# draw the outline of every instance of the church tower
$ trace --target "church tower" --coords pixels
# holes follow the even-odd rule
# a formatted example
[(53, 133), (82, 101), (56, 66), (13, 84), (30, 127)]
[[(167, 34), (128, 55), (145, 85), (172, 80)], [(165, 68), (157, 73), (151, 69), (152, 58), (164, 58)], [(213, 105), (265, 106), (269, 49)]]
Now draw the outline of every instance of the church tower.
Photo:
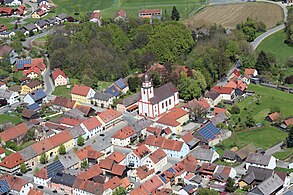
[(146, 72), (142, 78), (142, 83), (141, 92), (142, 102), (147, 103), (148, 103), (150, 99), (154, 97), (154, 92), (152, 82), (150, 76), (149, 77), (148, 73), (147, 74)]

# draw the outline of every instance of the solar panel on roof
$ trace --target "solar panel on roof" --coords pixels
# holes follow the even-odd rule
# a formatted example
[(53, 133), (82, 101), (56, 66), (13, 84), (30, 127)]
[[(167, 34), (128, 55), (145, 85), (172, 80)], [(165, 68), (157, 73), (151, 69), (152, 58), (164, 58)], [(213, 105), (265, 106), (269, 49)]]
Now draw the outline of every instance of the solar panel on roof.
[(172, 173), (175, 174), (175, 172), (173, 168), (172, 167), (167, 170), (167, 171)]
[(0, 180), (0, 194), (5, 194), (10, 191), (11, 188), (10, 187), (6, 181), (4, 180)]
[(214, 126), (210, 121), (209, 123), (208, 123), (204, 126), (198, 130), (198, 134), (199, 132), (207, 141), (210, 140), (211, 140), (215, 139), (220, 132), (220, 130)]
[(49, 178), (53, 177), (56, 173), (61, 171), (64, 170), (64, 167), (60, 161), (58, 161), (60, 160), (56, 161), (52, 163), (47, 166), (47, 170), (48, 178)]
[(166, 178), (161, 175), (159, 176), (164, 183), (168, 183), (167, 182)]

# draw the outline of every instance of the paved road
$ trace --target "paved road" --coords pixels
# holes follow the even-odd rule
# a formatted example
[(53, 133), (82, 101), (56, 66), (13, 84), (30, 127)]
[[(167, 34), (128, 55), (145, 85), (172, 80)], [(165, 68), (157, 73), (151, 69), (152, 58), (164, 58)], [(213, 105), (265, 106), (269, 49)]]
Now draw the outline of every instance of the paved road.
[(43, 75), (44, 87), (45, 92), (47, 95), (51, 95), (54, 90), (54, 85), (52, 79), (50, 75), (51, 72), (50, 67), (50, 62), (48, 58), (46, 58), (47, 63), (47, 67), (46, 70)]
[(42, 32), (43, 33), (37, 34), (35, 35), (27, 38), (26, 41), (25, 41), (22, 43), (24, 47), (30, 48), (32, 47), (32, 43), (35, 39), (51, 34), (55, 31), (51, 29), (50, 30)]
[(270, 148), (265, 151), (265, 155), (271, 155), (282, 150), (281, 145), (284, 143), (282, 142), (281, 142), (276, 145)]

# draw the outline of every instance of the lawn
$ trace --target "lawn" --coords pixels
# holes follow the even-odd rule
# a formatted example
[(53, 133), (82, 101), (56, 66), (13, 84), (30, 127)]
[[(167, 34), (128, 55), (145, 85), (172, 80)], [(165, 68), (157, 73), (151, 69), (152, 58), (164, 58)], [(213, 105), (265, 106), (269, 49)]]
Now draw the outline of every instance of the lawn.
[[(284, 43), (285, 38), (286, 40), (286, 35), (284, 31), (282, 30), (278, 32), (277, 32), (263, 40), (259, 46), (257, 47), (257, 51), (259, 51), (263, 50), (267, 52), (273, 53), (276, 57), (278, 62), (283, 63), (285, 63), (288, 57), (293, 56), (293, 47), (290, 47)], [(293, 70), (290, 71), (293, 72)]]
[(102, 91), (106, 90), (107, 88), (113, 84), (113, 82), (110, 82), (100, 81), (98, 82), (98, 86), (97, 90)]
[[(232, 136), (221, 143), (221, 145), (223, 145), (225, 149), (230, 149), (235, 146), (236, 146), (240, 149), (247, 145), (248, 144), (253, 144), (258, 148), (267, 149), (278, 143), (282, 141), (287, 137), (287, 133), (279, 129), (274, 127), (268, 126), (269, 127), (264, 127), (252, 130), (239, 132), (234, 132)], [(221, 148), (217, 147), (216, 148), (217, 151), (221, 156), (224, 152)]]
[(53, 93), (53, 95), (65, 97), (70, 99), (70, 96), (71, 88), (67, 88), (66, 86), (60, 86), (56, 87)]
[[(259, 85), (255, 85), (251, 84), (248, 88), (250, 90), (255, 91), (255, 96), (251, 96), (236, 104), (240, 109), (241, 110), (240, 114), (235, 114), (231, 116), (231, 121), (232, 121), (240, 117), (241, 118), (245, 117), (248, 114), (252, 115), (256, 122), (263, 122), (270, 111), (270, 108), (274, 106), (275, 107), (279, 107), (282, 115), (285, 117), (291, 116), (293, 113), (292, 114), (292, 109), (289, 105), (293, 105), (293, 101), (292, 94), (287, 93), (271, 88)], [(259, 99), (260, 104), (257, 104), (257, 99)]]
[(288, 148), (284, 149), (284, 150), (273, 154), (274, 157), (281, 160), (284, 160), (292, 156), (293, 156), (293, 148)]
[(18, 19), (16, 18), (9, 18), (1, 17), (0, 23), (5, 25), (8, 29), (12, 29), (16, 26), (15, 25), (13, 22), (16, 20)]
[(25, 142), (22, 144), (18, 146), (17, 147), (17, 151), (19, 151), (25, 148), (26, 148), (31, 145), (35, 143), (37, 141), (31, 140), (27, 142)]
[(18, 117), (14, 116), (11, 116), (7, 114), (4, 114), (0, 115), (0, 124), (4, 124), (10, 122), (14, 124), (14, 125), (18, 124), (22, 122), (22, 119)]
[(193, 16), (187, 19), (186, 22), (189, 26), (196, 28), (201, 26), (205, 24), (209, 25), (214, 23), (219, 24), (227, 28), (235, 28), (237, 24), (238, 24), (244, 21), (249, 17), (258, 21), (264, 22), (268, 29), (275, 27), (279, 22), (284, 20), (284, 16), (282, 8), (280, 6), (269, 3), (259, 3), (261, 2), (255, 3), (238, 3), (223, 5), (216, 5), (208, 6), (203, 9)]
[(59, 13), (65, 12), (66, 13), (72, 15), (75, 13), (76, 5), (78, 5), (79, 12), (84, 13), (90, 13), (95, 10), (102, 10), (102, 14), (103, 18), (114, 18), (116, 12), (120, 9), (124, 9), (126, 12), (128, 17), (134, 17), (136, 18), (138, 14), (138, 10), (145, 9), (160, 9), (165, 10), (171, 15), (172, 6), (176, 6), (182, 18), (186, 18), (190, 12), (198, 8), (203, 4), (198, 0), (188, 0), (184, 1), (180, 0), (113, 0), (115, 1), (109, 0), (89, 0), (85, 2), (82, 0), (71, 1), (69, 0), (52, 0), (57, 6), (56, 12)]

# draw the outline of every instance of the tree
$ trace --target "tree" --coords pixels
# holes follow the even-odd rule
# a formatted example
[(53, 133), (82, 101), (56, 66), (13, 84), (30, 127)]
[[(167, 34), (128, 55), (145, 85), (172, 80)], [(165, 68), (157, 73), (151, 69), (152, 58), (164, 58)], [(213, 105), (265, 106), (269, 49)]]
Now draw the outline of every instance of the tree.
[(240, 108), (236, 105), (232, 106), (232, 107), (230, 111), (231, 114), (239, 114), (240, 112)]
[(23, 32), (21, 31), (17, 31), (15, 35), (17, 39), (21, 41), (25, 41), (26, 38)]
[(87, 160), (85, 158), (81, 163), (81, 168), (85, 169), (88, 168), (89, 165)]
[(129, 77), (128, 79), (128, 83), (129, 89), (130, 91), (136, 93), (138, 88), (139, 88), (140, 84), (140, 81), (138, 77)]
[(219, 193), (214, 190), (206, 188), (200, 188), (197, 190), (197, 194), (200, 195), (218, 195)]
[(116, 188), (116, 189), (113, 193), (113, 195), (126, 195), (126, 192), (124, 188), (120, 186), (121, 187)]
[(176, 7), (177, 6), (173, 6), (171, 18), (173, 20), (179, 21), (180, 17), (180, 15)]
[(62, 155), (66, 154), (66, 149), (64, 145), (62, 143), (59, 147), (58, 151), (60, 155)]
[(259, 53), (256, 64), (255, 65), (256, 69), (261, 73), (269, 69), (270, 67), (270, 63), (266, 53), (263, 50)]
[(293, 126), (291, 126), (289, 132), (287, 139), (287, 147), (289, 148), (293, 148)]
[(41, 164), (45, 164), (46, 163), (48, 159), (47, 155), (43, 152), (40, 156), (40, 160), (39, 158)]
[(22, 45), (21, 41), (17, 39), (18, 40), (14, 40), (11, 44), (11, 46), (16, 52), (20, 52), (22, 49)]
[(180, 95), (184, 100), (188, 101), (200, 96), (201, 95), (201, 91), (200, 87), (199, 87), (197, 82), (193, 79), (188, 77), (183, 73), (182, 73), (180, 78), (178, 88), (179, 86)]
[(20, 168), (21, 173), (23, 173), (23, 174), (27, 172), (27, 167), (25, 163), (23, 163), (25, 162), (21, 163)]
[(17, 150), (17, 144), (15, 142), (11, 141), (7, 141), (5, 145), (6, 145), (6, 147), (11, 149), (15, 151)]
[(79, 134), (77, 141), (77, 145), (79, 146), (83, 146), (84, 145), (84, 141), (85, 141), (83, 137), (80, 135)]
[(234, 188), (235, 182), (232, 178), (229, 177), (227, 180), (225, 188), (226, 191), (230, 192), (234, 192), (235, 190), (235, 186)]
[(58, 159), (60, 158), (56, 155), (54, 159), (54, 161), (60, 160)]
[(33, 31), (29, 31), (29, 37), (34, 36), (34, 32)]
[(27, 139), (29, 140), (33, 140), (35, 135), (35, 133), (34, 129), (30, 129), (27, 133)]

